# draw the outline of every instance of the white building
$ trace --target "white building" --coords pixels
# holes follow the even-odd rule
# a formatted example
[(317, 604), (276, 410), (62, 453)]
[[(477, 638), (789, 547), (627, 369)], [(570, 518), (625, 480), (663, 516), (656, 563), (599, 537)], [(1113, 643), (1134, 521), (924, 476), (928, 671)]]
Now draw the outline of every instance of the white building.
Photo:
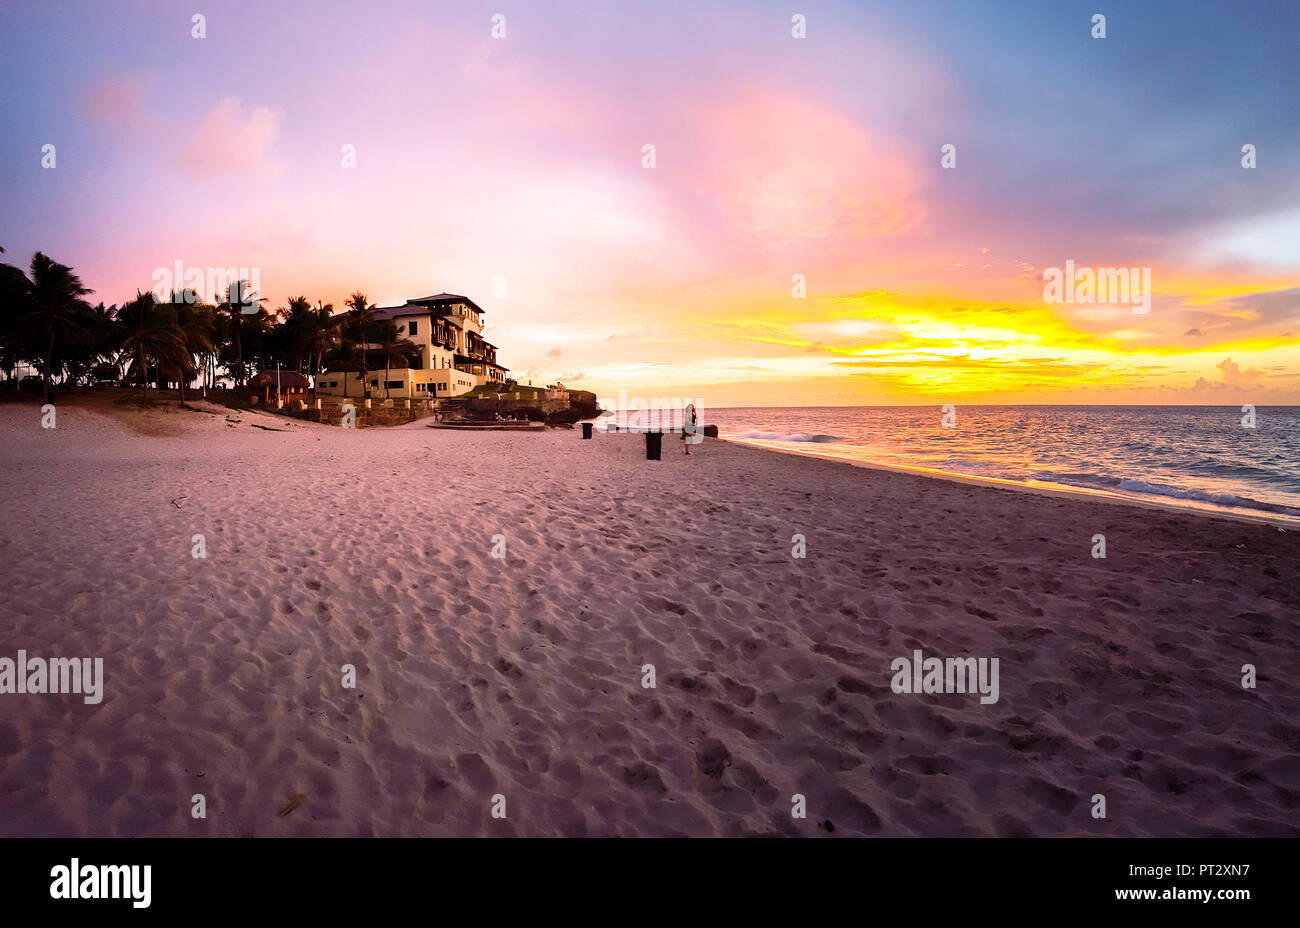
[[(465, 296), (442, 293), (409, 301), (400, 306), (376, 308), (373, 314), (376, 322), (392, 321), (397, 325), (399, 336), (415, 348), (390, 360), (390, 368), (386, 375), (383, 354), (372, 344), (369, 348), (367, 378), (370, 396), (445, 398), (465, 393), (477, 386), (492, 382), (504, 382), (508, 369), (496, 364), (496, 347), (482, 338), (484, 310)], [(363, 393), (359, 370), (326, 370), (317, 379), (317, 391), (326, 394), (361, 397)]]

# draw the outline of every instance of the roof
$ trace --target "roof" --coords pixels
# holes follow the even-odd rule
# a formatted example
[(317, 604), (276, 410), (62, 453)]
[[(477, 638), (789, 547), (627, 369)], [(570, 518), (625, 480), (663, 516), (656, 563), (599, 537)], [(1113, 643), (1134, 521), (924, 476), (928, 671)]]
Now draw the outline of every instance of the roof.
[(446, 305), (457, 303), (463, 303), (481, 313), (486, 311), (467, 296), (445, 293), (441, 293), (419, 298), (410, 299), (404, 305), (388, 307), (376, 307), (373, 313), (373, 318), (379, 321), (383, 321), (399, 317), (427, 315)]
[(464, 303), (479, 312), (486, 312), (481, 307), (468, 297), (461, 295), (445, 293), (440, 293), (429, 296), (408, 300), (407, 304), (437, 305), (439, 304)]
[(413, 299), (406, 301), (410, 303), (451, 303), (462, 302), (467, 303), (477, 309), (481, 309), (474, 302), (464, 295), (452, 294), (444, 292), (428, 296)]
[(399, 317), (412, 316), (422, 316), (430, 314), (430, 309), (424, 306), (405, 305), (393, 307), (376, 307), (372, 314), (373, 318), (377, 321), (384, 321)]

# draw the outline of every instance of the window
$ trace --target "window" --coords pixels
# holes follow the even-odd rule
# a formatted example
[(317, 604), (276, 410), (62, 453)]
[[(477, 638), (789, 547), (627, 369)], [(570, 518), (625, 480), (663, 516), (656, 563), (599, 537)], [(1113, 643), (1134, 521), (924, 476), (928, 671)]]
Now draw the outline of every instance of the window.
[(380, 382), (376, 379), (372, 379), (371, 381), (370, 379), (370, 385), (376, 387), (378, 387), (379, 383)]
[(399, 380), (394, 381), (387, 381), (385, 386), (389, 389), (400, 389), (403, 385), (403, 381)]
[(418, 329), (417, 320), (412, 320), (408, 322), (408, 335), (418, 335)]

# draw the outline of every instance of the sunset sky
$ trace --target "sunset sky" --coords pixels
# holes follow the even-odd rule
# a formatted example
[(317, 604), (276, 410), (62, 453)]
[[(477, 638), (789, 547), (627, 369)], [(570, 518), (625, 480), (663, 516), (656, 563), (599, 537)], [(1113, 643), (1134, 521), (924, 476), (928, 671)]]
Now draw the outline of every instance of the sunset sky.
[[(75, 268), (99, 300), (115, 304), (151, 287), (156, 267), (256, 267), (272, 308), (298, 293), (340, 304), (356, 288), (382, 306), (441, 291), (467, 294), (487, 310), (488, 336), (515, 377), (616, 394), (698, 398), (705, 406), (941, 403), (1300, 403), (1300, 3), (1197, 2), (703, 3), (172, 2), (6, 2), (1, 9), (0, 241), (7, 261), (24, 265), (38, 249)], [(1126, 305), (1047, 304), (1042, 271), (1070, 261), (1089, 267), (1150, 267), (1154, 296), (1146, 315)], [(807, 38), (792, 38), (792, 14), (806, 15)], [(206, 38), (191, 37), (193, 12), (206, 16)], [(1096, 12), (1107, 15), (1106, 39), (1091, 37)], [(44, 144), (56, 145), (57, 167), (41, 168)], [(943, 145), (956, 146), (956, 168), (940, 167)], [(1256, 146), (1257, 168), (1242, 168), (1244, 144)], [(492, 38), (492, 15), (505, 15), (506, 38)], [(356, 167), (343, 167), (343, 145), (355, 145)], [(806, 278), (806, 297), (792, 296), (793, 275)], [(645, 144), (655, 145), (655, 167), (642, 167)]]

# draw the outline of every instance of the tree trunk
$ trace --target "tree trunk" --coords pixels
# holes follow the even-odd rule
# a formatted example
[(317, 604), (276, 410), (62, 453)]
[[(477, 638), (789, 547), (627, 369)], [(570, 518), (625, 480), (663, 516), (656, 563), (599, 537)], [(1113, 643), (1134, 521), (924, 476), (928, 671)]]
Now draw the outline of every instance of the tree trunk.
[(46, 391), (46, 404), (53, 404), (54, 400), (53, 393), (53, 384), (51, 376), (51, 371), (53, 348), (55, 339), (55, 335), (53, 327), (51, 327), (50, 334), (45, 361), (44, 374)]
[(236, 353), (236, 385), (241, 388), (245, 385), (244, 368), (242, 353), (241, 326), (240, 320), (236, 317), (233, 327), (234, 345)]
[(364, 329), (359, 319), (357, 329), (358, 340), (362, 347), (361, 356), (361, 368), (359, 373), (362, 391), (360, 396), (364, 397), (368, 396), (367, 367), (367, 357), (365, 335)]

